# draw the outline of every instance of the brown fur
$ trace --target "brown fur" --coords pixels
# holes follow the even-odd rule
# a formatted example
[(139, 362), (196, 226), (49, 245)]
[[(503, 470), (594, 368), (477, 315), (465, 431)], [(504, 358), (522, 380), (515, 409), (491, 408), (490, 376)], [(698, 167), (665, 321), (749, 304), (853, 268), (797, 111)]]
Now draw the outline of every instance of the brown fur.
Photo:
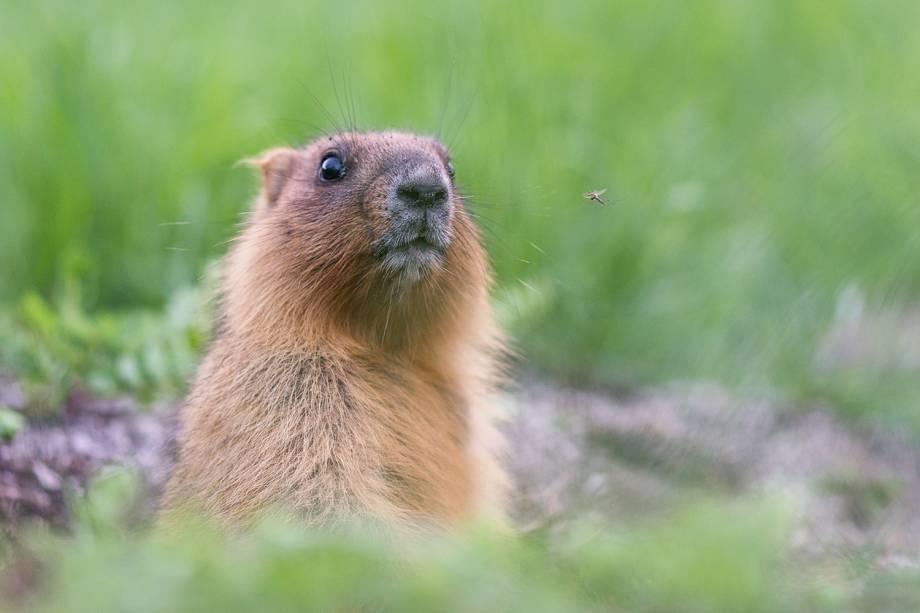
[[(488, 302), (489, 270), (477, 231), (452, 185), (449, 189), (451, 239), (440, 264), (413, 283), (380, 268), (373, 254), (374, 242), (386, 228), (383, 203), (394, 174), (408, 158), (446, 164), (446, 151), (435, 141), (399, 133), (351, 133), (321, 139), (302, 149), (273, 149), (254, 162), (262, 171), (262, 192), (225, 262), (217, 336), (199, 369), (182, 414), (179, 461), (165, 494), (165, 509), (191, 505), (228, 524), (238, 524), (265, 507), (282, 505), (315, 524), (352, 516), (405, 525), (453, 525), (481, 514), (500, 519), (505, 478), (496, 458), (501, 442), (492, 425), (495, 408), (488, 403), (497, 382), (496, 360), (502, 348)], [(344, 149), (353, 166), (345, 180), (333, 187), (321, 185), (316, 175), (322, 154), (331, 147)]]

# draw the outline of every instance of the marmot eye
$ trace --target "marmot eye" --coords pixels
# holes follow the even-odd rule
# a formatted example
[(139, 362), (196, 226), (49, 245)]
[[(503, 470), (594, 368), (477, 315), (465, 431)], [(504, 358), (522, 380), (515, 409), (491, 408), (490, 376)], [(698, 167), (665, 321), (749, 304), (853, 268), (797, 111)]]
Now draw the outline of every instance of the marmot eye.
[(453, 179), (455, 176), (455, 172), (454, 167), (452, 163), (453, 162), (449, 160), (446, 165), (447, 172), (450, 179)]
[(344, 177), (346, 170), (344, 163), (338, 153), (332, 152), (324, 156), (320, 165), (319, 173), (321, 178), (325, 181), (335, 181)]

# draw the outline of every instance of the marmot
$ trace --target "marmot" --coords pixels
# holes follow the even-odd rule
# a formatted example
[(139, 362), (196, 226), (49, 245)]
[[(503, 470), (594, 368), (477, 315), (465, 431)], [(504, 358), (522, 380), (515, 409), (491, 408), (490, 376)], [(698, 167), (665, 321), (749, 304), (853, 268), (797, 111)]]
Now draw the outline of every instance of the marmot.
[(316, 525), (342, 518), (365, 518), (391, 524), (450, 526), (478, 516), (501, 520), (506, 479), (498, 459), (502, 442), (493, 423), (495, 409), (490, 400), (500, 379), (503, 344), (492, 315), (488, 295), (490, 272), (478, 231), (454, 185), (454, 170), (446, 149), (436, 140), (398, 132), (370, 133), (347, 132), (321, 138), (302, 149), (274, 148), (251, 162), (261, 170), (261, 192), (224, 262), (215, 336), (195, 378), (181, 413), (178, 463), (165, 492), (164, 509), (193, 506), (223, 523), (238, 524), (265, 507), (283, 507)]

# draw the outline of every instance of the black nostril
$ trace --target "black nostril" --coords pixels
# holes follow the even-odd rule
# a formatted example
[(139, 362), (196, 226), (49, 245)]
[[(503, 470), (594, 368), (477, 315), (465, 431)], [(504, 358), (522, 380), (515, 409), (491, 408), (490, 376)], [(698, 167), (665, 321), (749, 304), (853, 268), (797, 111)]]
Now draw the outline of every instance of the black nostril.
[(443, 183), (436, 182), (412, 181), (400, 185), (397, 189), (397, 194), (400, 200), (413, 206), (436, 206), (447, 200), (447, 191)]

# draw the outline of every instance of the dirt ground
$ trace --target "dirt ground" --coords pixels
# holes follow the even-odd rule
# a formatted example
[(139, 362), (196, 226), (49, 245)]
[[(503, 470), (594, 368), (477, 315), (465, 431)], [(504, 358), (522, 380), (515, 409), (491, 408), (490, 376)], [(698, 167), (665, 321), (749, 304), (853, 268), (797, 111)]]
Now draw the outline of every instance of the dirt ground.
[(517, 484), (516, 516), (524, 528), (579, 514), (616, 518), (639, 517), (670, 508), (674, 503), (700, 494), (736, 497), (779, 497), (795, 511), (798, 521), (792, 544), (799, 554), (814, 559), (858, 554), (880, 567), (915, 565), (920, 540), (920, 445), (891, 431), (861, 429), (838, 419), (826, 408), (795, 409), (734, 397), (718, 385), (695, 383), (655, 388), (620, 397), (537, 384), (526, 385), (513, 400), (516, 412), (508, 427), (515, 452), (511, 461)]
[[(521, 530), (552, 529), (575, 517), (626, 519), (666, 510), (688, 496), (700, 495), (781, 497), (799, 512), (793, 546), (805, 556), (849, 555), (857, 552), (881, 567), (915, 565), (920, 538), (920, 445), (896, 433), (861, 429), (841, 421), (824, 407), (790, 409), (764, 400), (739, 399), (714, 384), (688, 383), (648, 389), (625, 395), (569, 389), (531, 380), (505, 398), (510, 416), (505, 426), (510, 440), (509, 464), (516, 484), (513, 502), (514, 517)], [(80, 492), (92, 474), (106, 465), (121, 464), (136, 468), (144, 478), (151, 509), (168, 474), (174, 453), (175, 409), (169, 405), (141, 411), (128, 399), (100, 399), (74, 392), (56, 418), (32, 424), (9, 441), (0, 443), (0, 526), (10, 532), (24, 521), (37, 518), (58, 526), (66, 526), (70, 495)], [(0, 377), (0, 404), (20, 408), (25, 400), (15, 380)]]

